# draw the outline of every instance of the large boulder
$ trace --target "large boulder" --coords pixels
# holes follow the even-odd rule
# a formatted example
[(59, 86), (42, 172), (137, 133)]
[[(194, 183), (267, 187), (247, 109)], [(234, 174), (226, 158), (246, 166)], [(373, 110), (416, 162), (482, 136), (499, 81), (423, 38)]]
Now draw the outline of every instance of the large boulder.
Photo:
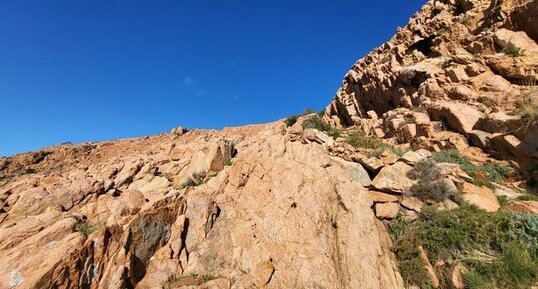
[(383, 167), (381, 170), (372, 181), (371, 185), (376, 189), (382, 191), (387, 192), (402, 193), (408, 191), (414, 182), (407, 175), (412, 169), (412, 167), (403, 162), (399, 161), (389, 166)]
[(452, 129), (462, 134), (466, 134), (472, 131), (474, 126), (481, 117), (481, 113), (473, 107), (462, 103), (443, 101), (439, 101), (431, 104), (428, 108), (428, 112), (432, 119), (443, 121)]
[(462, 196), (463, 200), (484, 210), (488, 212), (494, 212), (500, 209), (500, 204), (496, 196), (492, 190), (486, 187), (481, 187), (465, 182), (463, 186), (462, 192)]

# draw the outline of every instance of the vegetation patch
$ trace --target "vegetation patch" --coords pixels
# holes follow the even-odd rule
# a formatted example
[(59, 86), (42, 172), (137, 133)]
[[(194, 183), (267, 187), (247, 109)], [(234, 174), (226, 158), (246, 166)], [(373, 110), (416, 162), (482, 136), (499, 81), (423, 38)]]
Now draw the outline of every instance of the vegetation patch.
[(447, 58), (449, 59), (445, 59), (444, 61), (440, 63), (440, 67), (443, 69), (446, 69), (453, 65), (454, 61), (452, 58)]
[(521, 52), (520, 48), (510, 43), (504, 48), (503, 52), (507, 55), (508, 55), (512, 57), (516, 57), (520, 56)]
[[(429, 260), (433, 264), (440, 260), (444, 261), (447, 267), (451, 267), (458, 263), (464, 265), (468, 270), (465, 276), (466, 288), (476, 289), (497, 288), (514, 288), (519, 289), (528, 288), (538, 280), (538, 215), (512, 213), (504, 211), (489, 213), (470, 205), (463, 205), (459, 208), (447, 211), (439, 211), (433, 206), (424, 207), (420, 218), (412, 224), (401, 218), (396, 218), (389, 223), (389, 230), (394, 240), (394, 250), (398, 259), (401, 273), (406, 285), (418, 285), (425, 289), (430, 285), (417, 248), (422, 245), (427, 252)], [(437, 274), (442, 282), (441, 288), (450, 288), (447, 268), (437, 267)]]
[(198, 286), (202, 284), (218, 278), (218, 277), (207, 273), (202, 275), (193, 273), (189, 275), (178, 275), (172, 278), (163, 284), (163, 288), (178, 288), (184, 286)]
[(320, 131), (322, 131), (326, 133), (330, 136), (335, 139), (341, 136), (341, 130), (333, 127), (323, 121), (319, 115), (313, 115), (303, 121), (302, 126), (305, 129), (316, 129)]
[(348, 134), (345, 141), (349, 144), (355, 148), (371, 149), (375, 150), (371, 154), (371, 156), (378, 156), (387, 150), (392, 152), (401, 157), (405, 152), (396, 148), (385, 143), (380, 139), (374, 136), (367, 136), (364, 132), (356, 130), (358, 131), (353, 131)]
[(297, 121), (299, 117), (300, 116), (295, 115), (291, 115), (293, 116), (290, 116), (285, 119), (285, 123), (287, 127), (290, 127), (294, 125)]
[(192, 176), (183, 182), (182, 182), (178, 188), (178, 190), (181, 190), (187, 187), (193, 187), (201, 185), (205, 183), (206, 181), (206, 173), (202, 171), (200, 172), (196, 172), (192, 174)]
[(534, 127), (538, 126), (538, 103), (536, 102), (532, 102), (522, 106), (523, 107), (516, 113), (520, 116), (521, 120), (521, 125), (519, 129), (525, 131), (526, 131), (531, 128)]
[(498, 106), (498, 102), (493, 99), (488, 97), (482, 96), (480, 96), (477, 100), (484, 105), (489, 108), (492, 108)]
[(80, 232), (86, 234), (84, 235), (89, 235), (97, 230), (99, 227), (98, 225), (85, 221), (86, 222), (78, 223), (75, 228), (75, 230)]
[(424, 106), (413, 106), (409, 108), (411, 111), (418, 112), (427, 112), (427, 108)]
[[(288, 117), (285, 119), (285, 123), (287, 127), (293, 126), (297, 121), (299, 117), (304, 116), (315, 113), (317, 113), (313, 110), (308, 108), (304, 110), (302, 114), (298, 115), (292, 115)], [(323, 114), (322, 113), (321, 111), (318, 115), (319, 117), (319, 114)]]
[(525, 194), (516, 198), (517, 200), (524, 201), (538, 201), (538, 195), (530, 194)]
[(467, 158), (463, 156), (456, 150), (447, 150), (433, 153), (433, 159), (440, 164), (441, 162), (454, 163), (459, 165), (461, 169), (471, 176), (477, 184), (491, 186), (490, 182), (502, 183), (504, 182), (509, 173), (509, 169), (496, 163), (487, 163), (479, 166), (474, 164)]
[(452, 193), (446, 182), (444, 180), (438, 165), (433, 159), (427, 159), (417, 163), (408, 176), (419, 181), (411, 187), (411, 193), (416, 197), (422, 200), (431, 200), (442, 201), (450, 197)]

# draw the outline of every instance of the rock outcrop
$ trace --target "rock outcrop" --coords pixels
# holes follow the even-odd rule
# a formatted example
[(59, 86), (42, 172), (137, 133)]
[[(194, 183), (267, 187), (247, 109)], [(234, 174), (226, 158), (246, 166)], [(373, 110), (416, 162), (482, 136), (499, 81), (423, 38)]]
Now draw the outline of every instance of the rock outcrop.
[(225, 129), (221, 132), (194, 130), (178, 136), (177, 131), (167, 135), (77, 146), (65, 145), (45, 149), (38, 153), (25, 154), (9, 158), (2, 171), (0, 228), (0, 288), (174, 288), (189, 284), (205, 288), (404, 288), (390, 249), (390, 240), (382, 223), (375, 217), (372, 199), (368, 192), (370, 178), (362, 166), (330, 155), (324, 141), (312, 141), (311, 131), (306, 130), (300, 139), (292, 138), (282, 121), (271, 124)]
[[(532, 179), (538, 161), (538, 122), (525, 119), (524, 107), (533, 106), (531, 114), (538, 115), (538, 50), (536, 25), (532, 21), (537, 15), (537, 2), (529, 0), (523, 1), (497, 1), (493, 0), (461, 1), (428, 1), (419, 12), (414, 15), (407, 26), (398, 30), (395, 36), (357, 62), (344, 77), (343, 84), (332, 102), (324, 111), (324, 120), (336, 126), (358, 126), (367, 133), (408, 143), (418, 147), (442, 149), (431, 143), (438, 131), (451, 130), (460, 134), (472, 145), (479, 147), (496, 157), (513, 161)], [(417, 111), (427, 112), (425, 116), (416, 117)]]

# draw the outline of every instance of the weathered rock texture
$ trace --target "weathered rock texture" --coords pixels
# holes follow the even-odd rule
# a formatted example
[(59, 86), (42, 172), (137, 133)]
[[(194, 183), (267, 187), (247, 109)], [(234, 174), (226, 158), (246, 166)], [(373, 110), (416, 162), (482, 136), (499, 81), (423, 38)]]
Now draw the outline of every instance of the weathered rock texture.
[[(282, 122), (270, 124), (226, 129), (220, 132), (196, 130), (184, 133), (77, 146), (65, 145), (4, 159), (5, 163), (1, 171), (0, 196), (0, 288), (163, 288), (177, 288), (189, 284), (205, 288), (404, 288), (390, 249), (390, 240), (381, 221), (375, 218), (372, 199), (366, 187), (370, 181), (367, 173), (360, 165), (329, 155), (325, 141), (313, 142), (309, 133), (291, 136)], [(204, 176), (203, 181), (182, 185), (186, 179)], [(194, 274), (201, 277), (182, 278)]]
[[(488, 0), (453, 0), (427, 1), (420, 12), (416, 13), (405, 28), (400, 28), (391, 40), (375, 49), (356, 63), (345, 76), (342, 85), (331, 104), (324, 111), (324, 120), (336, 126), (357, 126), (366, 132), (379, 137), (392, 138), (414, 145), (438, 150), (447, 148), (431, 142), (441, 130), (451, 130), (460, 134), (472, 145), (483, 149), (499, 158), (513, 160), (531, 177), (538, 161), (538, 130), (536, 122), (529, 124), (521, 120), (517, 112), (526, 106), (538, 103), (538, 33), (537, 28), (538, 0)], [(460, 149), (467, 145), (460, 142), (455, 147)]]

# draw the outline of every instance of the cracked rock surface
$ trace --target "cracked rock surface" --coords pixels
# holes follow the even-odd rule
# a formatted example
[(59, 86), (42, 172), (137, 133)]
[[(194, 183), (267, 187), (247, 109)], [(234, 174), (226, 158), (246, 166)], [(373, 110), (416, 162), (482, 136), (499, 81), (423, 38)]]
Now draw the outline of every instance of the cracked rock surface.
[(390, 239), (382, 223), (374, 216), (372, 199), (364, 185), (369, 185), (370, 179), (361, 165), (329, 155), (326, 142), (309, 140), (312, 136), (287, 129), (282, 122), (226, 129), (222, 131), (196, 130), (179, 135), (173, 134), (75, 146), (63, 145), (5, 159), (0, 186), (0, 288), (404, 288), (390, 249)]

